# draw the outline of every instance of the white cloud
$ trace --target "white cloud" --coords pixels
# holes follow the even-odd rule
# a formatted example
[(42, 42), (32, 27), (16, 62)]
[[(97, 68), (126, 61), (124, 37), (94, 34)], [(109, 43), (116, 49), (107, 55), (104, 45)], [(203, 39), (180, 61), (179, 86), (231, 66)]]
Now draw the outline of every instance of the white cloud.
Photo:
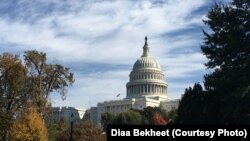
[[(64, 58), (64, 61), (70, 60), (70, 62), (77, 61), (88, 60), (88, 62), (99, 62), (103, 63), (103, 57), (106, 61), (113, 62), (114, 58), (119, 60), (134, 57), (134, 54), (128, 53), (128, 50), (141, 46), (141, 42), (144, 35), (158, 35), (170, 31), (184, 28), (192, 24), (201, 23), (200, 19), (200, 15), (187, 20), (187, 16), (194, 10), (203, 4), (201, 0), (193, 2), (192, 0), (187, 0), (185, 1), (169, 1), (160, 7), (154, 7), (151, 2), (147, 1), (136, 2), (128, 1), (99, 1), (95, 3), (90, 3), (82, 10), (76, 13), (74, 11), (63, 14), (55, 12), (39, 19), (32, 24), (21, 21), (8, 22), (4, 19), (0, 19), (1, 31), (0, 37), (2, 41), (17, 44), (21, 44), (28, 47), (36, 49), (43, 50), (58, 58)], [(123, 52), (127, 52), (125, 57), (120, 59), (120, 56), (111, 55), (104, 55), (117, 50)], [(76, 7), (77, 3), (76, 3), (70, 7)], [(91, 57), (94, 53), (95, 58)]]
[[(19, 4), (20, 15), (11, 20), (0, 16), (0, 43), (19, 45), (17, 50), (23, 50), (34, 49), (46, 52), (50, 58), (56, 58), (62, 63), (68, 64), (81, 63), (83, 68), (87, 64), (99, 64), (128, 65), (132, 66), (136, 59), (140, 57), (142, 53), (143, 39), (145, 35), (149, 35), (149, 42), (153, 56), (160, 62), (165, 73), (168, 78), (182, 78), (193, 75), (194, 72), (205, 69), (202, 64), (205, 60), (204, 56), (200, 53), (194, 50), (191, 46), (198, 46), (200, 41), (195, 34), (189, 34), (179, 35), (175, 37), (165, 37), (160, 35), (202, 25), (201, 18), (205, 15), (199, 12), (191, 13), (207, 3), (205, 0), (168, 0), (161, 4), (156, 4), (156, 1), (90, 1), (63, 1), (55, 0), (34, 2), (24, 5), (30, 1), (23, 0)], [(58, 97), (54, 97), (55, 104), (88, 106), (88, 101), (95, 102), (114, 98), (117, 93), (121, 92), (125, 98), (125, 85), (128, 80), (129, 70), (122, 70), (118, 68), (112, 71), (103, 70), (103, 72), (92, 73), (88, 74), (79, 71), (76, 77), (77, 82), (74, 87), (70, 89), (69, 93), (68, 100), (64, 102), (59, 102)], [(48, 9), (49, 13), (43, 13), (50, 4), (54, 3), (54, 9)], [(174, 50), (180, 50), (179, 54), (168, 54)], [(180, 84), (181, 91), (186, 84)], [(172, 93), (180, 93), (173, 89)]]
[(129, 71), (127, 70), (117, 70), (115, 71), (98, 72), (87, 74), (89, 75), (76, 74), (77, 79), (74, 86), (70, 90), (67, 96), (67, 100), (66, 101), (62, 101), (60, 97), (57, 97), (53, 100), (55, 105), (62, 105), (66, 106), (69, 105), (76, 106), (80, 105), (84, 107), (89, 107), (91, 103), (91, 106), (95, 106), (98, 102), (101, 102), (105, 100), (109, 100), (116, 99), (116, 95), (119, 93), (121, 94), (121, 98), (126, 96), (126, 86), (125, 86), (128, 81), (128, 77)]

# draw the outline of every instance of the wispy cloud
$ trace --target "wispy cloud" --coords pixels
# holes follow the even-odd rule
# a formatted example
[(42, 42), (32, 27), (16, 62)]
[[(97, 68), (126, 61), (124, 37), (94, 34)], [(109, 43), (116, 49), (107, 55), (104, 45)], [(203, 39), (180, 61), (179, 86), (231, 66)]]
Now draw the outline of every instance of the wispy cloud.
[[(202, 18), (204, 18), (210, 4), (205, 0), (170, 0), (162, 1), (158, 0), (146, 1), (135, 1), (131, 0), (121, 1), (107, 1), (99, 0), (87, 1), (77, 0), (73, 1), (53, 0), (38, 0), (30, 2), (29, 0), (11, 1), (0, 1), (0, 52), (9, 51), (17, 53), (21, 53), (25, 50), (34, 49), (46, 52), (50, 60), (57, 59), (59, 63), (66, 65), (72, 69), (76, 75), (76, 82), (74, 86), (69, 89), (68, 99), (63, 102), (59, 100), (57, 96), (52, 96), (55, 105), (71, 105), (79, 107), (87, 107), (90, 105), (94, 105), (99, 101), (113, 99), (117, 93), (121, 93), (125, 98), (125, 85), (128, 80), (128, 76), (134, 62), (141, 56), (144, 36), (148, 34), (151, 54), (159, 61), (164, 71), (168, 81), (170, 95), (175, 98), (179, 97), (184, 88), (197, 81), (201, 81), (202, 75), (205, 73), (203, 63), (206, 61), (204, 56), (200, 53), (199, 46), (202, 41), (201, 27), (203, 27)], [(183, 80), (189, 79), (188, 83)], [(193, 77), (197, 75), (201, 77)]]

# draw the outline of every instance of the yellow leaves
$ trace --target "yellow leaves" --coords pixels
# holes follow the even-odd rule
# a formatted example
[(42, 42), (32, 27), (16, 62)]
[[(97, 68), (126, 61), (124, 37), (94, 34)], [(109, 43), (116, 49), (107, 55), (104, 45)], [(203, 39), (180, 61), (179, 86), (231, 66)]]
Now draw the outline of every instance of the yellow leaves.
[(0, 116), (0, 135), (2, 139), (2, 140), (6, 140), (6, 136), (9, 129), (12, 124), (13, 124), (14, 118), (22, 105), (26, 102), (27, 98), (25, 86), (26, 79), (27, 77), (26, 72), (27, 74), (26, 69), (21, 62), (21, 59), (16, 55), (14, 55), (10, 53), (2, 53), (4, 54), (0, 54)]
[[(73, 78), (73, 74), (65, 67), (58, 64), (48, 64), (46, 61), (46, 53), (36, 51), (26, 51), (24, 55), (24, 60), (21, 60), (18, 55), (15, 55), (11, 53), (6, 53), (0, 54), (0, 135), (3, 140), (6, 140), (6, 135), (8, 135), (10, 127), (12, 127), (12, 138), (16, 138), (13, 140), (22, 140), (27, 141), (36, 139), (43, 140), (42, 138), (46, 136), (40, 136), (40, 133), (45, 133), (43, 125), (42, 121), (37, 113), (32, 110), (27, 110), (26, 113), (22, 113), (22, 107), (26, 105), (27, 101), (33, 104), (37, 107), (39, 114), (44, 117), (48, 113), (48, 109), (51, 107), (48, 97), (52, 91), (58, 91), (64, 97), (66, 92), (66, 87), (74, 82)], [(12, 123), (16, 120), (15, 124)], [(37, 116), (38, 118), (34, 118)], [(23, 114), (20, 116), (18, 115)]]
[(37, 111), (36, 108), (32, 107), (30, 107), (22, 113), (20, 117), (16, 120), (14, 124), (11, 128), (9, 133), (10, 139), (10, 141), (47, 141), (47, 130), (45, 126), (41, 117)]
[(21, 86), (25, 80), (26, 74), (26, 68), (22, 65), (21, 61), (17, 55), (15, 55), (8, 53), (2, 53), (4, 54), (0, 55), (0, 73), (2, 83), (1, 81), (0, 85), (2, 86), (5, 86), (7, 88), (4, 90), (10, 89), (8, 91), (13, 93), (14, 92), (18, 92), (21, 90)]

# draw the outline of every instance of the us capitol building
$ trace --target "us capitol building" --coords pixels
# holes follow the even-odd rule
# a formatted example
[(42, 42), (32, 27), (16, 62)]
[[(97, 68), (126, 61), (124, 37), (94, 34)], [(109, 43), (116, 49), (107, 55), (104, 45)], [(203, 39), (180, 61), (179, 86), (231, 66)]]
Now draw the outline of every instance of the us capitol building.
[(129, 75), (129, 82), (126, 84), (127, 92), (126, 98), (119, 100), (105, 101), (97, 104), (97, 107), (91, 107), (90, 112), (90, 116), (91, 120), (95, 123), (100, 123), (101, 119), (101, 115), (106, 112), (109, 112), (115, 115), (117, 115), (128, 110), (132, 108), (134, 109), (138, 109), (142, 110), (148, 106), (155, 107), (159, 107), (168, 111), (172, 110), (173, 108), (177, 108), (180, 100), (172, 100), (168, 97), (167, 92), (168, 85), (165, 79), (164, 73), (161, 69), (160, 65), (157, 60), (154, 59), (152, 55), (150, 55), (149, 51), (149, 47), (147, 41), (147, 37), (145, 37), (145, 43), (143, 47), (143, 53), (141, 57), (136, 61), (130, 74)]

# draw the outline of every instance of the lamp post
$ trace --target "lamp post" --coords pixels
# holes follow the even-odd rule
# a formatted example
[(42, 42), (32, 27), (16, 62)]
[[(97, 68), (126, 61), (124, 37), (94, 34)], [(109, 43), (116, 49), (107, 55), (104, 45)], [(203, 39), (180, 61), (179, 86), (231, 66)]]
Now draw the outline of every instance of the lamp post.
[(70, 131), (70, 141), (73, 141), (73, 134), (72, 136), (73, 126), (74, 117), (73, 112), (70, 117), (71, 130)]

